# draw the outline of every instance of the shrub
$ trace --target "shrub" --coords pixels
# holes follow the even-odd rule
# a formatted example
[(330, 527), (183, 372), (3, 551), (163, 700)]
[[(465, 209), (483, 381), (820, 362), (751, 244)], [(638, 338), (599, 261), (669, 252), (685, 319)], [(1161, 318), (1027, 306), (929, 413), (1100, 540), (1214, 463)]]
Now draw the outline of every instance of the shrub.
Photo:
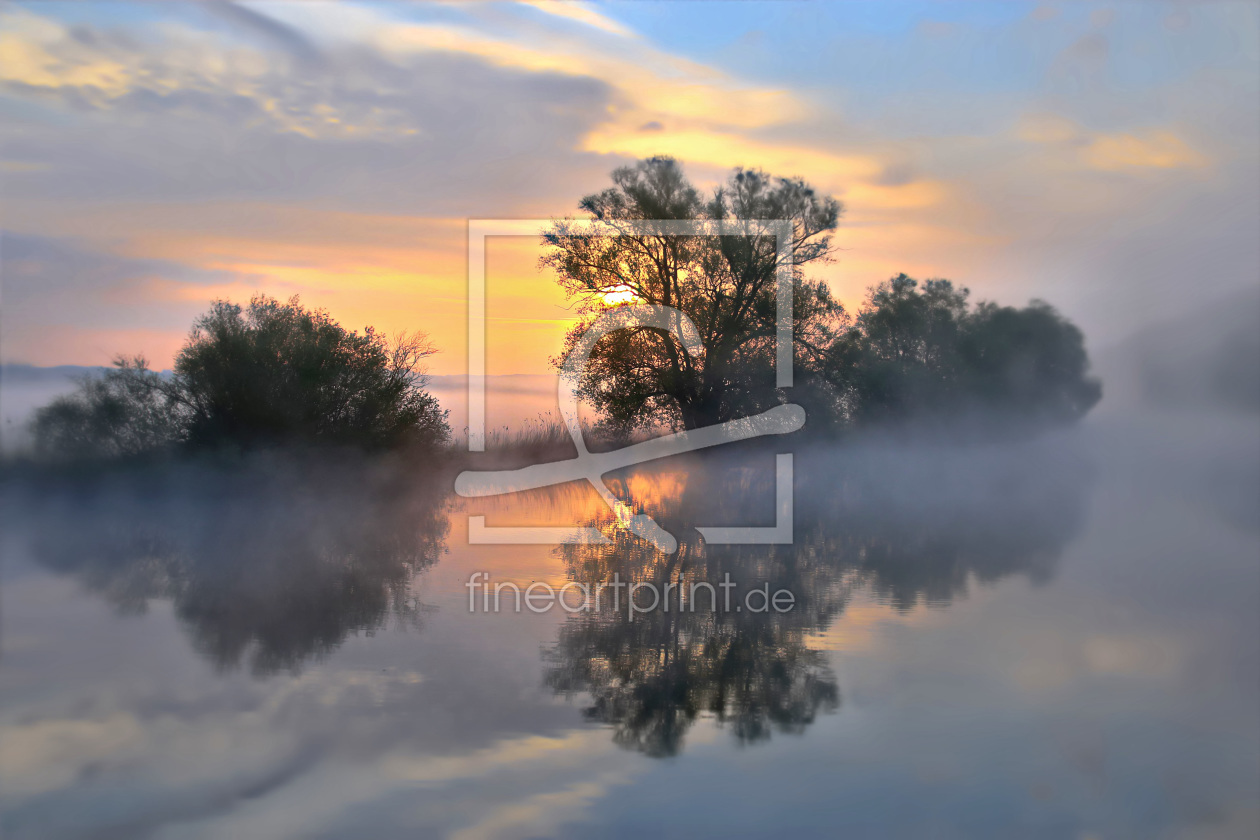
[(34, 412), (32, 431), (37, 454), (46, 457), (80, 460), (125, 457), (167, 448), (184, 438), (183, 413), (158, 374), (148, 369), (146, 360), (139, 356), (130, 359), (119, 356), (112, 367), (99, 375), (81, 378), (76, 392), (59, 398)]
[(379, 450), (407, 445), (431, 446), (447, 440), (446, 413), (424, 388), (423, 361), (435, 351), (422, 335), (398, 334), (391, 342), (370, 327), (362, 334), (345, 329), (322, 310), (306, 310), (295, 296), (286, 303), (258, 294), (246, 307), (219, 300), (196, 322), (176, 361), (173, 377), (165, 378), (149, 369), (143, 358), (119, 359), (112, 370), (80, 381), (77, 391), (37, 411), (32, 428), (38, 454), (76, 459), (132, 456), (179, 444), (195, 448), (250, 448), (299, 444), (339, 445)]
[(857, 426), (951, 424), (986, 418), (999, 421), (1010, 428), (1072, 423), (1087, 413), (1102, 397), (1099, 381), (1089, 376), (1089, 362), (1081, 332), (1046, 303), (1037, 301), (1021, 309), (985, 303), (970, 309), (966, 289), (954, 287), (948, 280), (927, 280), (921, 290), (917, 281), (902, 274), (876, 287), (852, 326), (831, 346), (824, 375), (833, 390), (843, 419)]
[(343, 328), (324, 311), (304, 309), (296, 296), (284, 304), (265, 296), (255, 296), (247, 308), (219, 300), (197, 323), (175, 363), (175, 385), (189, 413), (188, 440), (192, 446), (217, 446), (229, 443), (247, 447), (292, 442), (329, 443), (376, 448), (437, 443), (447, 438), (446, 414), (425, 390), (421, 363), (435, 351), (423, 336), (400, 334), (391, 343), (369, 326), (363, 335)]

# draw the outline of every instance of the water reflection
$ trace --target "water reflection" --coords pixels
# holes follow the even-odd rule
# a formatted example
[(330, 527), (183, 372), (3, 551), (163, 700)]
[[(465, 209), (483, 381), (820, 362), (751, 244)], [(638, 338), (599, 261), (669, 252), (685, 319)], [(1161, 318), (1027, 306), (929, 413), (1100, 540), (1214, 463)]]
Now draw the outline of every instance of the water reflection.
[[(690, 525), (769, 525), (773, 453), (672, 463), (622, 479), (618, 491), (653, 511), (684, 543), (678, 555), (661, 555), (623, 537), (614, 547), (465, 546), (461, 524), (467, 513), (485, 513), (490, 524), (580, 524), (587, 501), (558, 492), (530, 510), (522, 498), (453, 515), (447, 555), (431, 566), (444, 526), (438, 500), (398, 493), (372, 469), (235, 476), (189, 470), (179, 476), (18, 487), (4, 498), (5, 661), (0, 671), (0, 821), (6, 837), (530, 837), (766, 835), (920, 837), (1255, 836), (1257, 667), (1255, 529), (1224, 527), (1206, 488), (1224, 462), (1255, 467), (1254, 429), (1212, 441), (1195, 429), (1143, 436), (1123, 425), (1095, 430), (1082, 444), (1098, 463), (1097, 487), (1068, 442), (1022, 449), (849, 446), (835, 453), (796, 452), (795, 547), (706, 547)], [(626, 577), (704, 581), (746, 575), (797, 594), (792, 613), (759, 615), (708, 610), (665, 614), (469, 613), (466, 583), (475, 570), (522, 583)], [(217, 675), (180, 635), (243, 639), (226, 658), (235, 672)], [(300, 676), (248, 674), (262, 650), (304, 667)], [(424, 631), (353, 637), (396, 619), (424, 619)], [(146, 620), (117, 620), (99, 596), (130, 609), (148, 605)], [(399, 563), (427, 570), (407, 591)], [(44, 567), (27, 564), (35, 540)], [(351, 633), (325, 662), (312, 660)], [(644, 758), (674, 752), (682, 763)]]
[(1085, 517), (1093, 475), (1085, 455), (1068, 447), (1028, 444), (1015, 447), (870, 449), (805, 460), (798, 481), (796, 545), (802, 550), (827, 557), (827, 562), (856, 570), (880, 598), (903, 612), (918, 604), (943, 606), (964, 595), (972, 583), (993, 583), (1017, 573), (1038, 584), (1050, 580), (1063, 548), (1078, 533)]
[(267, 459), (237, 471), (182, 468), (155, 474), (116, 476), (80, 486), (40, 493), (31, 515), (32, 553), (38, 562), (58, 572), (73, 575), (124, 613), (144, 613), (154, 599), (169, 599), (197, 650), (222, 671), (244, 666), (257, 675), (297, 670), (305, 660), (329, 654), (351, 634), (372, 634), (392, 620), (416, 626), (423, 618), (424, 606), (408, 587), (415, 574), (436, 560), (443, 549), (448, 525), (441, 496), (404, 480), (401, 475), (367, 465), (305, 465)]
[[(615, 489), (679, 538), (679, 552), (669, 555), (615, 527), (606, 514), (583, 523), (600, 529), (612, 544), (573, 544), (557, 549), (569, 579), (590, 588), (616, 580), (652, 585), (645, 593), (681, 593), (668, 610), (590, 609), (568, 618), (547, 653), (546, 683), (559, 694), (590, 697), (584, 715), (612, 727), (615, 743), (651, 756), (675, 755), (695, 720), (708, 715), (743, 744), (768, 739), (773, 732), (801, 733), (820, 714), (838, 709), (841, 692), (822, 652), (810, 647), (810, 639), (835, 621), (856, 589), (864, 586), (901, 611), (921, 603), (940, 607), (965, 594), (970, 585), (1021, 573), (1037, 583), (1048, 579), (1065, 544), (1080, 530), (1090, 475), (1083, 462), (1041, 450), (873, 449), (852, 453), (797, 453), (795, 544), (776, 546), (707, 546), (694, 528), (719, 524), (747, 524), (774, 509), (773, 468), (757, 470), (737, 461), (711, 458), (682, 470), (643, 472), (620, 478)], [(749, 589), (794, 594), (791, 610), (750, 611), (740, 601)], [(737, 595), (728, 603), (708, 595), (724, 581), (735, 581)]]
[[(1020, 573), (1037, 582), (1050, 578), (1062, 548), (1080, 528), (1090, 473), (1061, 448), (944, 448), (867, 446), (796, 453), (794, 545), (716, 547), (701, 540), (696, 526), (764, 524), (773, 517), (773, 454), (754, 450), (643, 469), (611, 479), (615, 491), (679, 538), (679, 551), (670, 555), (614, 526), (602, 505), (583, 524), (601, 529), (611, 543), (566, 545), (555, 550), (566, 578), (589, 585), (614, 580), (652, 584), (656, 592), (701, 593), (679, 609), (589, 611), (566, 618), (545, 653), (545, 685), (558, 694), (584, 697), (587, 718), (611, 726), (616, 744), (653, 756), (676, 755), (697, 719), (712, 718), (742, 743), (763, 741), (776, 732), (798, 733), (841, 704), (840, 685), (812, 639), (833, 624), (856, 591), (872, 592), (896, 609), (946, 605), (975, 585)], [(169, 600), (197, 650), (220, 670), (244, 667), (258, 676), (293, 670), (338, 648), (350, 634), (373, 634), (391, 621), (416, 627), (426, 615), (412, 580), (443, 552), (448, 531), (447, 497), (429, 481), (377, 465), (254, 463), (235, 470), (181, 468), (54, 487), (32, 495), (26, 525), (37, 562), (74, 578), (125, 613), (141, 613), (156, 599)], [(738, 606), (751, 588), (793, 593), (791, 610), (754, 612)], [(571, 492), (535, 495), (534, 517), (554, 522)], [(722, 605), (723, 580), (738, 585), (731, 607)]]
[[(663, 557), (653, 547), (603, 522), (602, 526), (613, 545), (572, 545), (562, 548), (566, 568), (573, 579), (588, 582), (619, 580), (653, 583), (655, 592), (664, 592), (666, 583), (677, 584), (669, 593), (692, 593), (670, 607), (643, 613), (606, 609), (576, 615), (561, 628), (556, 645), (548, 652), (547, 684), (562, 694), (588, 693), (593, 700), (585, 713), (591, 719), (612, 725), (616, 743), (657, 757), (676, 754), (687, 730), (702, 712), (731, 727), (740, 742), (767, 739), (773, 730), (801, 732), (819, 712), (836, 709), (840, 691), (822, 653), (807, 647), (807, 635), (842, 606), (846, 589), (833, 570), (798, 560), (796, 554), (709, 548), (695, 539), (681, 541), (677, 554)], [(759, 614), (724, 609), (722, 582), (728, 579), (770, 584), (771, 593), (783, 588), (798, 594), (798, 608), (786, 613)]]

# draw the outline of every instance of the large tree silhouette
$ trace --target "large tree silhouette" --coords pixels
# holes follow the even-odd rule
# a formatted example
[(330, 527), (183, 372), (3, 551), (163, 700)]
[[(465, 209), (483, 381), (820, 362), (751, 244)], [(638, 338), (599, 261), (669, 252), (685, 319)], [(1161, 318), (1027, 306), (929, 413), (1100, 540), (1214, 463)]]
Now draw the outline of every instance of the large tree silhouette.
[[(820, 196), (802, 180), (773, 177), (757, 169), (739, 169), (708, 200), (687, 180), (675, 159), (659, 156), (613, 172), (613, 187), (581, 199), (580, 207), (594, 221), (610, 227), (616, 235), (597, 235), (583, 220), (558, 220), (542, 238), (548, 249), (542, 264), (555, 270), (582, 317), (568, 336), (565, 356), (594, 319), (607, 310), (633, 302), (678, 308), (695, 323), (705, 348), (693, 358), (669, 334), (650, 328), (622, 330), (602, 339), (591, 356), (583, 384), (585, 395), (616, 428), (658, 423), (687, 429), (723, 421), (775, 405), (776, 277), (786, 253), (792, 265), (795, 352), (802, 367), (816, 366), (839, 326), (842, 310), (824, 283), (806, 280), (803, 267), (828, 257), (841, 206), (834, 198)], [(684, 236), (652, 222), (681, 220), (724, 224), (734, 235)], [(792, 236), (784, 252), (777, 249), (773, 230), (763, 220), (790, 221)]]

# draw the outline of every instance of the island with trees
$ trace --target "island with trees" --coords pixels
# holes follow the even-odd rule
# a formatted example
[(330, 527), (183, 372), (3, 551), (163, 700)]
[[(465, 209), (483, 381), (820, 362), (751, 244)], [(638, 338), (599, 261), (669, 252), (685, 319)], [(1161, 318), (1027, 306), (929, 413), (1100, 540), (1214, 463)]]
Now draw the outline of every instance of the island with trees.
[[(902, 273), (876, 286), (856, 313), (847, 312), (825, 283), (808, 275), (810, 267), (834, 258), (834, 236), (844, 207), (797, 178), (774, 177), (758, 169), (738, 169), (709, 196), (689, 182), (673, 158), (653, 157), (612, 172), (612, 185), (579, 201), (585, 217), (556, 220), (542, 235), (541, 267), (554, 272), (578, 314), (555, 364), (559, 365), (597, 317), (621, 306), (647, 304), (675, 308), (695, 323), (704, 348), (693, 356), (668, 332), (648, 327), (617, 330), (596, 342), (580, 387), (608, 435), (648, 434), (660, 429), (693, 429), (753, 414), (789, 400), (788, 392), (775, 387), (777, 277), (784, 267), (792, 277), (794, 387), (789, 398), (808, 409), (807, 434), (824, 437), (861, 429), (944, 429), (978, 436), (1020, 434), (1077, 421), (1101, 399), (1080, 330), (1042, 300), (1019, 308), (988, 302), (970, 303), (968, 290), (943, 279), (916, 280)], [(152, 371), (142, 357), (119, 357), (113, 368), (83, 380), (75, 391), (36, 411), (31, 425), (36, 455), (53, 460), (105, 460), (174, 452), (247, 451), (263, 448), (314, 447), (438, 452), (452, 440), (446, 413), (426, 388), (423, 363), (437, 349), (420, 333), (387, 337), (372, 329), (348, 330), (323, 311), (257, 294), (247, 305), (218, 300), (195, 323), (169, 374)], [(721, 223), (734, 235), (676, 235), (653, 221)], [(789, 221), (791, 241), (780, 248), (765, 220)]]

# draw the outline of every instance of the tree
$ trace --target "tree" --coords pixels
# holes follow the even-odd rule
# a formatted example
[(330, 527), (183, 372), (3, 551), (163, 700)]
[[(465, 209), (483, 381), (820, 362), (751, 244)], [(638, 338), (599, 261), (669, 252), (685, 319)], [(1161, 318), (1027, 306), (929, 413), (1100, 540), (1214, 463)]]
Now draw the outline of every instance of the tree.
[(423, 336), (401, 334), (391, 343), (369, 326), (362, 335), (345, 329), (322, 310), (305, 310), (296, 296), (285, 303), (257, 294), (247, 308), (217, 300), (208, 313), (198, 319), (175, 364), (175, 384), (180, 400), (189, 409), (188, 438), (191, 445), (216, 445), (229, 442), (245, 446), (300, 441), (382, 447), (411, 442), (430, 443), (446, 439), (445, 415), (434, 397), (423, 390), (422, 361), (435, 351)]
[(1088, 375), (1089, 362), (1081, 332), (1045, 302), (1035, 301), (1023, 310), (985, 302), (969, 308), (968, 291), (940, 278), (926, 281), (920, 291), (918, 282), (902, 273), (875, 288), (851, 327), (831, 345), (824, 370), (848, 421), (859, 426), (917, 423), (955, 423), (981, 416), (1020, 426), (1075, 422), (1100, 400), (1101, 385)]
[(148, 369), (143, 359), (119, 360), (116, 369), (83, 381), (77, 392), (38, 411), (32, 424), (37, 450), (65, 457), (109, 457), (135, 455), (176, 443), (198, 448), (239, 447), (318, 443), (373, 448), (435, 444), (447, 439), (446, 413), (424, 388), (423, 361), (435, 351), (422, 335), (399, 334), (391, 342), (370, 327), (362, 334), (344, 328), (323, 311), (305, 309), (296, 296), (285, 303), (257, 294), (246, 307), (220, 300), (196, 321), (168, 379)]
[[(590, 358), (582, 385), (583, 394), (618, 429), (658, 424), (691, 429), (759, 411), (781, 401), (774, 388), (776, 279), (783, 258), (771, 230), (758, 221), (789, 220), (793, 234), (787, 248), (792, 266), (795, 356), (803, 368), (816, 367), (843, 320), (843, 310), (824, 283), (806, 280), (802, 266), (827, 259), (842, 205), (833, 198), (820, 196), (800, 179), (774, 178), (757, 169), (739, 169), (706, 201), (686, 178), (675, 159), (656, 156), (612, 173), (613, 187), (583, 198), (579, 206), (595, 222), (612, 228), (614, 235), (600, 235), (573, 218), (555, 222), (541, 240), (549, 249), (541, 264), (553, 269), (582, 317), (568, 335), (561, 363), (594, 320), (607, 311), (631, 303), (670, 306), (684, 313), (697, 327), (705, 349), (693, 358), (668, 333), (652, 328), (623, 329), (601, 339)], [(732, 234), (687, 236), (668, 231), (660, 221), (722, 223)]]
[(1101, 383), (1088, 375), (1089, 361), (1081, 331), (1043, 301), (1035, 300), (1026, 308), (1003, 307), (993, 303), (982, 303), (966, 318), (966, 328), (958, 344), (966, 382), (963, 389), (981, 406), (1039, 424), (1060, 424), (1074, 422), (1084, 416), (1102, 397)]
[(917, 282), (903, 273), (871, 290), (867, 305), (860, 311), (850, 329), (831, 346), (829, 373), (845, 393), (849, 419), (861, 425), (918, 418), (956, 397), (957, 340), (966, 313), (968, 289), (955, 289), (949, 280), (928, 280), (920, 293)]
[(168, 394), (159, 374), (150, 370), (144, 357), (127, 358), (119, 356), (112, 367), (99, 375), (82, 378), (75, 392), (36, 410), (31, 425), (36, 452), (43, 457), (59, 457), (77, 460), (133, 456), (166, 448), (184, 438), (181, 413)]

